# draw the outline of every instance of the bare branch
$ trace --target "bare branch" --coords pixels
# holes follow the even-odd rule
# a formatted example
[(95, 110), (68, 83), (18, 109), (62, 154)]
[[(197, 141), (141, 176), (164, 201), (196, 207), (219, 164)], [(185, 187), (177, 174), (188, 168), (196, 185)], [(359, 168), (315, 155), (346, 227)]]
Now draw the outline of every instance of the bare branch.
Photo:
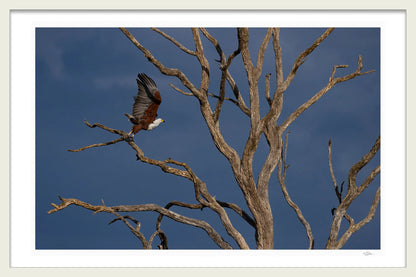
[(270, 76), (271, 74), (269, 73), (267, 74), (266, 75), (266, 80), (265, 91), (265, 95), (266, 99), (270, 106), (272, 105), (272, 101), (270, 97)]
[(193, 94), (191, 93), (186, 92), (182, 90), (181, 90), (172, 84), (169, 84), (172, 88), (181, 93), (187, 96), (193, 96)]
[(371, 221), (374, 218), (376, 209), (377, 209), (380, 199), (380, 186), (377, 190), (370, 208), (367, 216), (362, 220), (358, 223), (354, 224), (353, 220), (352, 223), (350, 220), (350, 225), (349, 227), (342, 236), (339, 240), (336, 246), (337, 249), (343, 247), (348, 240), (351, 236), (351, 235), (359, 230), (365, 225)]
[(299, 107), (281, 124), (282, 130), (286, 130), (289, 125), (302, 113), (321, 98), (324, 95), (333, 87), (338, 83), (347, 81), (356, 77), (359, 76), (370, 73), (375, 71), (361, 72), (362, 66), (362, 58), (360, 54), (358, 61), (358, 66), (356, 70), (352, 73), (342, 77), (335, 78), (335, 79), (331, 78), (326, 86), (317, 93), (306, 102)]
[[(224, 96), (222, 100), (224, 100), (229, 101), (238, 106), (239, 106), (239, 103), (235, 100), (231, 98), (225, 97)], [(208, 93), (209, 96), (219, 99), (221, 99), (221, 97), (212, 93)]]
[(181, 80), (182, 84), (186, 87), (198, 98), (202, 97), (203, 96), (199, 90), (191, 83), (185, 75), (184, 73), (177, 69), (174, 69), (166, 67), (158, 60), (151, 54), (151, 52), (141, 45), (134, 37), (126, 28), (119, 28), (133, 44), (143, 53), (148, 60), (158, 68), (160, 72), (166, 75), (171, 76), (175, 76)]
[(113, 144), (120, 142), (124, 140), (124, 138), (120, 138), (109, 142), (103, 143), (94, 144), (90, 145), (77, 149), (68, 149), (68, 151), (73, 152), (79, 152), (90, 148), (97, 147), (105, 146)]
[[(286, 201), (289, 205), (295, 212), (298, 218), (305, 228), (309, 242), (309, 246), (308, 249), (313, 249), (314, 247), (314, 240), (312, 232), (310, 225), (303, 215), (300, 208), (295, 204), (289, 195), (289, 194), (286, 187), (285, 180), (286, 172), (289, 167), (286, 162), (287, 153), (288, 137), (289, 132), (287, 132), (286, 135), (286, 140), (284, 154), (282, 152), (282, 158), (278, 164), (278, 172), (277, 174), (280, 185)], [(283, 173), (282, 170), (282, 166), (283, 168)]]
[(198, 200), (203, 204), (210, 208), (217, 213), (220, 219), (228, 234), (234, 239), (241, 249), (250, 249), (245, 239), (238, 230), (235, 229), (230, 220), (227, 214), (223, 208), (214, 197), (209, 194), (207, 190), (206, 184), (200, 181), (195, 183), (195, 188), (198, 188), (201, 194), (208, 201), (204, 202)]
[(130, 230), (142, 243), (143, 247), (143, 249), (150, 249), (152, 248), (150, 243), (147, 241), (145, 236), (140, 231), (140, 223), (136, 220), (133, 221), (136, 223), (136, 227), (132, 226), (127, 220), (128, 219), (132, 219), (132, 217), (128, 216), (122, 216), (115, 212), (110, 212), (112, 211), (109, 212), (117, 217), (116, 220), (111, 221), (109, 224), (111, 224), (117, 220), (121, 220)]
[[(270, 88), (266, 88), (266, 98), (270, 105), (270, 109), (266, 116), (262, 120), (265, 126), (271, 124), (275, 125), (279, 117), (283, 107), (283, 96), (284, 90), (282, 89), (283, 85), (283, 71), (282, 56), (280, 44), (279, 40), (280, 28), (272, 28), (272, 37), (273, 47), (275, 58), (276, 83), (276, 88), (272, 100), (270, 97), (270, 91), (269, 93)], [(271, 78), (266, 75), (266, 86), (268, 85), (270, 87), (270, 82), (268, 78)]]
[(358, 230), (366, 224), (370, 222), (374, 217), (375, 216), (375, 212), (379, 203), (380, 199), (380, 186), (377, 190), (371, 206), (368, 214), (365, 218), (358, 223), (357, 222), (355, 229), (356, 229), (354, 232)]
[(307, 49), (300, 54), (294, 63), (291, 70), (283, 84), (281, 88), (279, 89), (282, 91), (286, 91), (287, 88), (290, 84), (294, 78), (299, 68), (306, 60), (307, 56), (313, 52), (320, 44), (321, 42), (331, 34), (334, 29), (335, 28), (329, 28)]
[[(213, 44), (217, 51), (220, 57), (220, 60), (222, 73), (220, 89), (220, 96), (221, 98), (221, 93), (224, 89), (224, 83), (225, 79), (227, 80), (232, 89), (237, 101), (239, 107), (245, 114), (250, 115), (250, 111), (247, 107), (234, 80), (228, 70), (228, 68), (233, 60), (237, 55), (241, 53), (240, 47), (234, 51), (227, 59), (225, 54), (222, 50), (217, 40), (209, 34), (209, 32), (204, 28), (200, 28), (204, 35)], [(218, 116), (215, 117), (218, 118)]]
[(228, 70), (228, 68), (231, 64), (232, 60), (240, 53), (240, 49), (235, 50), (227, 59), (218, 41), (204, 28), (200, 28), (205, 37), (213, 44), (216, 49), (218, 54), (220, 57), (220, 66), (222, 73), (220, 83), (220, 94), (217, 98), (219, 99), (216, 106), (214, 113), (214, 122), (218, 122), (219, 116), (223, 102), (225, 99), (225, 81), (227, 80), (232, 88), (235, 96), (237, 100), (236, 102), (233, 101), (243, 112), (247, 114), (248, 109), (245, 104), (235, 83)]
[(161, 242), (158, 246), (159, 249), (168, 249), (167, 241), (167, 237), (165, 233), (161, 230), (156, 230), (151, 236), (149, 239), (149, 244), (151, 245), (156, 235), (158, 235)]
[[(370, 160), (375, 156), (378, 151), (380, 147), (380, 136), (379, 136), (376, 141), (374, 145), (368, 153), (362, 157), (362, 159), (358, 162), (350, 169), (348, 177), (349, 182), (348, 185), (348, 190), (354, 191), (357, 189), (356, 182), (356, 177), (359, 171), (366, 165), (367, 165)], [(367, 179), (364, 183), (366, 183), (366, 185), (360, 191), (364, 190), (368, 185)], [(377, 175), (379, 171), (375, 171)]]
[(346, 68), (349, 66), (347, 65), (337, 65), (333, 67), (332, 73), (330, 79), (329, 79), (330, 81), (333, 80), (334, 76), (336, 72), (336, 69), (339, 68)]
[(201, 78), (200, 87), (199, 91), (206, 93), (208, 91), (209, 83), (210, 69), (208, 61), (204, 55), (202, 43), (198, 28), (192, 28), (192, 32), (195, 44), (196, 50), (196, 56), (201, 66)]
[[(256, 228), (256, 226), (254, 220), (243, 210), (237, 205), (233, 203), (230, 203), (217, 200), (218, 203), (223, 207), (232, 209), (235, 212), (239, 215), (248, 223), (253, 227)], [(200, 203), (198, 204), (191, 204), (178, 201), (172, 201), (165, 206), (166, 209), (170, 209), (171, 207), (176, 206), (182, 207), (190, 209), (198, 209), (203, 210), (206, 206)], [(163, 215), (158, 216), (157, 224), (157, 228), (159, 229)]]
[(332, 158), (332, 149), (331, 144), (332, 146), (331, 139), (329, 139), (328, 148), (328, 157), (330, 172), (334, 186), (335, 191), (340, 203), (342, 200), (342, 198), (339, 191), (335, 176), (333, 171)]
[(231, 246), (226, 242), (224, 240), (209, 224), (204, 221), (190, 218), (171, 211), (154, 204), (141, 204), (143, 205), (117, 206), (112, 207), (115, 211), (122, 212), (128, 212), (151, 211), (155, 211), (176, 221), (182, 223), (196, 227), (200, 228), (206, 231), (212, 240), (219, 246), (224, 249), (231, 249)]
[(206, 38), (213, 44), (216, 49), (218, 54), (219, 54), (221, 61), (221, 65), (225, 66), (226, 60), (226, 56), (222, 50), (219, 43), (218, 42), (212, 35), (210, 35), (208, 31), (204, 28), (200, 28), (201, 31)]
[(251, 116), (251, 112), (250, 110), (245, 103), (243, 98), (242, 97), (238, 87), (235, 82), (230, 73), (227, 70), (226, 78), (233, 92), (233, 93), (236, 98), (238, 105), (238, 106), (246, 115)]
[[(149, 158), (145, 156), (143, 152), (128, 135), (128, 134), (120, 130), (113, 129), (108, 127), (101, 124), (96, 123), (92, 125), (85, 120), (86, 125), (92, 128), (99, 127), (112, 133), (114, 133), (123, 136), (120, 138), (115, 140), (108, 143), (103, 143), (90, 145), (79, 149), (73, 150), (69, 150), (73, 152), (78, 152), (93, 147), (97, 147), (104, 146), (125, 140), (136, 152), (137, 159), (143, 162), (160, 167), (164, 172), (172, 174), (186, 178), (192, 181), (195, 181), (195, 176), (188, 166), (184, 163), (182, 163), (169, 159), (165, 161), (160, 161)], [(183, 166), (187, 170), (180, 170), (176, 168), (168, 166), (169, 163)]]
[[(274, 92), (273, 99), (270, 99), (268, 87), (266, 91), (266, 99), (269, 98), (270, 109), (266, 116), (264, 116), (260, 123), (261, 128), (265, 127), (263, 130), (268, 144), (270, 148), (268, 156), (260, 172), (257, 183), (258, 193), (263, 200), (264, 201), (269, 201), (268, 188), (271, 176), (279, 161), (279, 159), (282, 154), (283, 143), (282, 136), (284, 130), (275, 125), (279, 117), (283, 107), (283, 92), (279, 92), (278, 89), (282, 86), (283, 80), (283, 75), (281, 55), (281, 50), (279, 40), (279, 28), (272, 28), (272, 34), (273, 48), (275, 56), (276, 78), (276, 91)], [(271, 77), (266, 75), (266, 86), (269, 85), (269, 78)]]
[(372, 170), (372, 171), (367, 177), (364, 181), (358, 188), (358, 192), (361, 192), (365, 190), (368, 186), (380, 172), (381, 168), (379, 164), (375, 169)]
[[(346, 195), (342, 200), (335, 212), (329, 236), (326, 247), (328, 249), (337, 249), (343, 246), (350, 236), (365, 224), (370, 221), (374, 214), (379, 201), (379, 188), (377, 192), (369, 213), (366, 219), (358, 224), (355, 224), (353, 219), (346, 216), (347, 210), (352, 203), (368, 186), (380, 172), (380, 166), (377, 166), (358, 188), (356, 184), (356, 177), (358, 173), (364, 166), (368, 164), (378, 151), (380, 147), (380, 136), (379, 136), (370, 151), (361, 158), (360, 161), (353, 165), (350, 170), (348, 178), (348, 190)], [(340, 229), (341, 221), (344, 216), (349, 220), (350, 226), (339, 241), (337, 240)]]
[[(339, 202), (340, 203), (342, 202), (342, 198), (343, 186), (344, 182), (341, 183), (341, 191), (339, 188), (334, 174), (332, 162), (332, 144), (331, 139), (329, 139), (328, 148), (328, 156), (330, 172), (332, 180), (334, 185), (334, 189)], [(354, 224), (354, 222), (353, 218), (346, 213), (345, 212), (344, 217), (349, 221), (350, 225), (353, 224)]]
[(127, 135), (125, 132), (111, 128), (108, 127), (98, 123), (91, 124), (86, 120), (84, 118), (84, 122), (88, 127), (93, 128), (98, 127), (104, 130), (108, 131), (112, 133), (117, 134), (122, 136)]
[[(184, 216), (166, 209), (154, 204), (130, 205), (115, 206), (111, 207), (100, 205), (98, 206), (92, 205), (74, 198), (67, 198), (67, 199), (60, 197), (62, 203), (58, 205), (53, 203), (50, 204), (55, 208), (47, 212), (50, 214), (62, 210), (70, 205), (75, 205), (94, 211), (94, 213), (105, 212), (113, 214), (117, 214), (117, 212), (131, 212), (150, 211), (154, 211), (164, 215), (178, 222), (200, 228), (207, 232), (211, 239), (220, 247), (224, 249), (233, 249), (209, 224), (204, 221), (191, 218)], [(127, 220), (121, 216), (119, 216), (120, 218), (132, 231), (135, 230), (135, 234), (138, 234), (137, 230), (127, 222)]]
[(162, 31), (156, 28), (150, 28), (154, 31), (160, 34), (164, 37), (169, 40), (173, 43), (181, 50), (188, 54), (195, 56), (196, 56), (196, 52), (188, 49), (180, 43), (177, 41), (172, 37), (168, 35)]
[(284, 78), (283, 77), (283, 70), (282, 55), (282, 51), (280, 46), (280, 42), (279, 38), (280, 34), (280, 28), (273, 28), (272, 39), (273, 47), (275, 58), (276, 83), (276, 89), (274, 97), (274, 99), (279, 97), (281, 95), (278, 95), (284, 92), (284, 90), (280, 88), (283, 87)]
[(338, 65), (334, 66), (329, 82), (335, 82), (335, 84), (349, 80), (357, 76), (359, 76), (375, 72), (375, 70), (365, 71), (367, 72), (361, 72), (362, 68), (363, 68), (362, 57), (360, 54), (358, 58), (358, 63), (357, 70), (354, 72), (348, 75), (342, 77), (334, 78), (333, 78), (335, 74), (337, 68), (345, 68), (349, 66), (347, 65)]
[(253, 131), (255, 125), (257, 125), (260, 119), (259, 106), (258, 83), (262, 70), (263, 62), (266, 49), (274, 29), (269, 28), (262, 42), (258, 52), (258, 56), (256, 64), (256, 67), (254, 67), (250, 54), (248, 46), (249, 44), (249, 33), (248, 28), (238, 28), (238, 32), (239, 48), (240, 49), (247, 76), (249, 84), (249, 89), (251, 117), (251, 127)]
[[(270, 96), (270, 75), (266, 75), (266, 98), (270, 106), (270, 110), (263, 118), (260, 122), (258, 130), (264, 132), (268, 144), (270, 148), (268, 156), (260, 172), (257, 183), (258, 193), (263, 200), (264, 201), (269, 201), (268, 187), (271, 176), (279, 161), (279, 158), (282, 154), (283, 143), (282, 136), (284, 130), (276, 125), (277, 120), (279, 117), (283, 107), (283, 92), (279, 93), (278, 89), (282, 86), (283, 80), (283, 75), (281, 54), (281, 50), (279, 40), (279, 28), (272, 28), (268, 30), (272, 38), (274, 54), (275, 54), (276, 82), (276, 90), (274, 93), (272, 100)], [(254, 140), (259, 138), (253, 135)]]
[(108, 131), (115, 134), (121, 135), (123, 137), (110, 141), (110, 142), (94, 144), (90, 145), (77, 149), (68, 149), (68, 151), (73, 152), (79, 152), (90, 148), (97, 147), (105, 146), (113, 144), (126, 140), (130, 139), (127, 133), (123, 132), (123, 131), (110, 128), (98, 123), (92, 124), (91, 124), (86, 120), (84, 120), (84, 122), (88, 127), (93, 128), (98, 127), (100, 128)]
[(256, 228), (256, 224), (254, 220), (243, 210), (237, 205), (233, 203), (230, 203), (217, 200), (218, 203), (223, 207), (229, 208), (231, 209), (239, 215), (248, 223), (253, 227)]
[(264, 37), (258, 52), (258, 54), (256, 66), (257, 79), (260, 77), (263, 65), (264, 58), (266, 49), (269, 43), (271, 37), (273, 33), (273, 29), (272, 28), (268, 28), (266, 33), (265, 37)]
[[(169, 84), (172, 88), (184, 95), (189, 96), (193, 96), (193, 94), (191, 93), (186, 92), (182, 90), (181, 90), (172, 84)], [(232, 98), (224, 97), (223, 100), (229, 101), (238, 106), (239, 107), (240, 107), (238, 102)], [(208, 95), (215, 98), (220, 99), (220, 96), (208, 92), (207, 95)]]

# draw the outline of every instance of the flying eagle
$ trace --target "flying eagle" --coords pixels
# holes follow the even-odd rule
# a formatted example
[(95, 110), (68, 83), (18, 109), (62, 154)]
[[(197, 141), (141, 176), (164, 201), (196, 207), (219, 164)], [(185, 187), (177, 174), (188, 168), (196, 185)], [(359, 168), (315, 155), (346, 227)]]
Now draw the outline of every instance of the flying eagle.
[(133, 125), (132, 129), (128, 135), (133, 133), (132, 138), (138, 132), (143, 129), (146, 130), (151, 130), (157, 127), (161, 123), (165, 121), (160, 118), (156, 119), (157, 115), (157, 111), (161, 102), (161, 97), (156, 85), (154, 81), (145, 74), (144, 73), (140, 73), (137, 80), (138, 88), (138, 92), (135, 98), (134, 97), (135, 101), (133, 105), (132, 115), (126, 113), (125, 115)]

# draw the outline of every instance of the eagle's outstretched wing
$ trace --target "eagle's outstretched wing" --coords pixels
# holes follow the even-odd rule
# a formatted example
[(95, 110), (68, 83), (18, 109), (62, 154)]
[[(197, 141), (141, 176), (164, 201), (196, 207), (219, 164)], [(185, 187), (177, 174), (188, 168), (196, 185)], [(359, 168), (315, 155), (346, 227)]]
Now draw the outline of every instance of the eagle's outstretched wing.
[(157, 111), (159, 106), (161, 102), (161, 98), (159, 92), (155, 83), (152, 79), (142, 72), (141, 74), (138, 74), (137, 85), (138, 83), (138, 92), (135, 98), (135, 101), (133, 105), (133, 110), (132, 112), (133, 118), (129, 119), (135, 124), (137, 124), (141, 121), (145, 130), (148, 125), (154, 121), (157, 115)]

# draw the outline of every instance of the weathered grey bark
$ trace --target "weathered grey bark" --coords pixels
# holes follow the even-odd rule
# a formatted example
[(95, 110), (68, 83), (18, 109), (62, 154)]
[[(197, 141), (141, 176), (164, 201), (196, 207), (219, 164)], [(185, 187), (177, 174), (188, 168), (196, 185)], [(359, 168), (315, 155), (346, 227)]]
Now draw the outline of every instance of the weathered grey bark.
[[(167, 217), (182, 223), (201, 228), (206, 231), (211, 239), (220, 247), (226, 249), (231, 247), (208, 223), (182, 216), (169, 210), (170, 207), (175, 206), (191, 209), (209, 208), (215, 212), (229, 235), (241, 249), (249, 249), (246, 240), (235, 228), (229, 218), (226, 209), (234, 211), (256, 230), (256, 244), (258, 249), (274, 249), (274, 221), (269, 196), (269, 183), (274, 171), (278, 168), (277, 176), (286, 201), (290, 205), (305, 228), (309, 243), (308, 249), (313, 249), (314, 241), (311, 227), (299, 208), (291, 198), (285, 184), (287, 147), (288, 138), (286, 133), (285, 144), (283, 139), (284, 133), (293, 122), (307, 109), (329, 91), (337, 84), (371, 72), (361, 72), (363, 66), (361, 56), (359, 56), (357, 70), (342, 77), (334, 78), (337, 69), (348, 67), (344, 65), (334, 66), (328, 83), (310, 99), (301, 105), (277, 126), (277, 121), (281, 114), (283, 106), (283, 95), (295, 77), (298, 69), (312, 52), (330, 35), (334, 28), (329, 28), (309, 47), (298, 56), (286, 78), (283, 77), (282, 54), (279, 39), (279, 28), (268, 28), (257, 53), (257, 60), (253, 60), (249, 48), (249, 28), (237, 28), (238, 48), (227, 57), (216, 39), (204, 28), (191, 28), (196, 50), (188, 49), (175, 39), (157, 28), (151, 28), (171, 42), (182, 51), (195, 57), (199, 62), (201, 70), (200, 87), (196, 87), (187, 77), (184, 72), (174, 68), (169, 68), (157, 59), (125, 28), (119, 28), (126, 36), (162, 74), (178, 78), (185, 89), (181, 89), (171, 85), (177, 91), (184, 95), (197, 98), (200, 110), (213, 141), (218, 150), (229, 162), (237, 184), (243, 195), (252, 217), (235, 204), (219, 201), (208, 192), (207, 185), (199, 179), (186, 163), (173, 160), (158, 161), (145, 156), (141, 149), (129, 138), (125, 132), (107, 127), (100, 124), (91, 124), (84, 122), (91, 128), (98, 127), (121, 136), (118, 139), (105, 143), (91, 145), (72, 151), (77, 152), (93, 147), (99, 147), (125, 141), (136, 153), (138, 160), (159, 167), (165, 172), (185, 178), (193, 183), (197, 204), (192, 204), (173, 201), (162, 207), (152, 204), (109, 207), (91, 205), (76, 199), (63, 199), (60, 205), (53, 204), (54, 209), (49, 212), (56, 212), (72, 204), (78, 205), (96, 212), (106, 212), (114, 214), (117, 220), (123, 221), (142, 242), (144, 248), (150, 248), (154, 237), (158, 234), (162, 242), (161, 248), (167, 248), (166, 234), (161, 229), (162, 218)], [(336, 241), (341, 220), (346, 214), (346, 210), (351, 203), (372, 181), (380, 169), (376, 169), (359, 188), (355, 186), (355, 175), (366, 162), (361, 161), (350, 173), (348, 193), (336, 211), (327, 248), (340, 248), (354, 232), (371, 219), (378, 204), (379, 192), (376, 196), (368, 217), (357, 225), (351, 222), (350, 227), (340, 240)], [(224, 101), (232, 101), (250, 120), (250, 128), (248, 137), (241, 157), (237, 152), (223, 137), (219, 123)], [(270, 74), (266, 74), (266, 88), (264, 95), (269, 105), (269, 112), (262, 118), (260, 114), (260, 97), (259, 86), (266, 49), (271, 44), (274, 52), (276, 81), (274, 93), (271, 93)], [(128, 220), (135, 222), (132, 218), (119, 215), (118, 212), (137, 212), (140, 211), (154, 211), (160, 214), (155, 233), (147, 241), (137, 227), (133, 227)], [(210, 64), (205, 56), (202, 42), (201, 33), (215, 48), (219, 56), (221, 78), (217, 94), (208, 91), (210, 84)], [(248, 82), (249, 105), (244, 102), (241, 93), (228, 69), (235, 58), (241, 55)], [(257, 178), (253, 175), (253, 159), (263, 134), (269, 147), (269, 152)], [(225, 87), (227, 83), (232, 89), (235, 98), (225, 98)], [(217, 99), (215, 107), (211, 107), (208, 97)], [(333, 175), (332, 164), (330, 159), (331, 173)]]

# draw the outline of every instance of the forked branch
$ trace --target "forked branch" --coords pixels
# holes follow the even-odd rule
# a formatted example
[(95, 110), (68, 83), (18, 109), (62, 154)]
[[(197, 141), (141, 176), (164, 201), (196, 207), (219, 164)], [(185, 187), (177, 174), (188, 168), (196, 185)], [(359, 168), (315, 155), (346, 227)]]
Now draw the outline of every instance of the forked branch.
[[(331, 139), (329, 139), (328, 146), (328, 155), (329, 167), (332, 180), (334, 185), (334, 189), (339, 203), (339, 205), (342, 201), (343, 186), (344, 182), (342, 182), (340, 187), (338, 186), (334, 172), (333, 168), (332, 157), (332, 144)], [(351, 225), (352, 224), (354, 223), (353, 217), (352, 219), (346, 212), (344, 216), (347, 219)], [(332, 213), (334, 216), (334, 211), (336, 211), (336, 207), (332, 209)]]
[[(243, 210), (237, 205), (233, 203), (230, 203), (217, 200), (218, 203), (223, 207), (228, 208), (232, 210), (242, 217), (244, 220), (254, 228), (256, 228), (255, 221)], [(191, 204), (178, 201), (172, 201), (165, 206), (166, 209), (170, 209), (171, 207), (176, 206), (182, 207), (190, 209), (198, 209), (203, 210), (206, 206), (200, 203), (198, 204)], [(163, 215), (158, 216), (157, 224), (157, 228), (160, 228), (161, 221), (163, 217)]]
[[(366, 154), (355, 164), (351, 167), (348, 178), (348, 190), (344, 198), (343, 198), (335, 212), (326, 247), (328, 249), (338, 249), (344, 246), (344, 245), (353, 233), (357, 231), (366, 224), (373, 218), (380, 199), (380, 186), (377, 190), (367, 216), (363, 220), (356, 224), (352, 218), (346, 213), (352, 203), (369, 185), (380, 172), (380, 165), (373, 169), (360, 186), (356, 186), (356, 177), (360, 170), (372, 160), (380, 148), (380, 136), (379, 136), (370, 151)], [(343, 217), (346, 217), (349, 222), (349, 229), (343, 234), (339, 240), (338, 239), (341, 223)]]
[[(127, 222), (126, 218), (118, 214), (120, 212), (130, 212), (153, 211), (168, 217), (178, 222), (203, 229), (218, 246), (224, 249), (232, 249), (232, 247), (205, 221), (195, 219), (184, 216), (154, 204), (130, 205), (114, 206), (110, 207), (103, 204), (101, 205), (93, 205), (74, 198), (65, 198), (59, 197), (62, 202), (59, 204), (50, 203), (55, 208), (47, 212), (50, 214), (62, 210), (71, 205), (76, 205), (95, 212), (94, 214), (101, 212), (111, 213), (115, 215), (127, 225), (136, 235), (141, 233)], [(143, 236), (138, 235), (138, 236), (143, 243)]]
[(281, 124), (282, 130), (286, 130), (291, 123), (301, 114), (317, 101), (338, 83), (344, 82), (359, 76), (367, 74), (375, 71), (373, 70), (364, 72), (360, 72), (363, 67), (361, 54), (358, 59), (358, 64), (357, 69), (353, 72), (349, 74), (342, 77), (334, 78), (336, 68), (345, 68), (345, 65), (339, 66), (334, 66), (332, 73), (327, 85), (307, 101), (296, 109), (293, 113), (289, 115), (287, 119)]

